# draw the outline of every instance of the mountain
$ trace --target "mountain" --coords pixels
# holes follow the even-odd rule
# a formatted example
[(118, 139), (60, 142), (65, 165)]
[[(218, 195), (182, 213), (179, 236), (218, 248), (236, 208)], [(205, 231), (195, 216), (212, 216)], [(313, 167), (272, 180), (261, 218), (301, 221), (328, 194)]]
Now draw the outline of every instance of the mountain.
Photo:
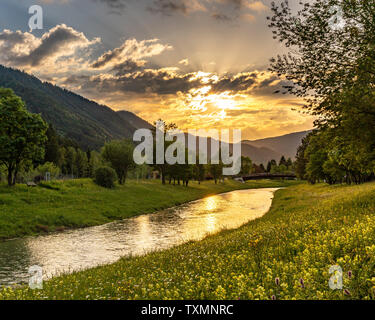
[[(279, 160), (282, 155), (283, 155), (287, 158), (295, 159), (296, 154), (298, 146), (300, 145), (302, 140), (305, 136), (312, 131), (302, 131), (304, 132), (299, 132), (276, 137), (250, 141), (250, 140), (243, 141), (243, 146), (250, 146), (258, 148), (265, 148), (272, 151), (279, 155), (275, 158), (271, 158), (272, 159)], [(271, 154), (268, 155), (271, 156)]]
[(152, 129), (153, 127), (151, 124), (141, 118), (137, 116), (133, 113), (128, 111), (118, 111), (117, 113), (121, 118), (132, 126), (136, 129)]
[[(242, 142), (241, 145), (241, 152), (242, 156), (249, 157), (254, 163), (259, 165), (262, 164), (266, 165), (269, 160), (275, 159), (278, 161), (282, 156), (282, 154), (268, 148), (264, 147), (256, 147), (246, 143)], [(196, 139), (196, 149), (198, 155), (199, 153), (199, 137), (195, 137), (185, 133), (185, 142), (187, 146), (188, 139)], [(207, 141), (207, 145), (208, 159), (212, 158), (211, 157), (211, 147), (212, 139), (208, 137)], [(229, 149), (232, 154), (233, 151), (233, 144), (229, 144)], [(214, 140), (215, 142), (218, 140)]]
[(74, 140), (79, 143), (81, 147), (85, 148), (98, 149), (107, 141), (114, 139), (131, 138), (139, 123), (144, 121), (131, 113), (126, 116), (113, 110), (106, 106), (100, 105), (81, 96), (47, 82), (43, 82), (35, 77), (21, 71), (5, 67), (0, 65), (0, 87), (10, 88), (25, 101), (28, 110), (33, 113), (39, 113), (45, 121), (53, 125), (57, 132), (63, 136)]
[[(135, 130), (142, 128), (153, 128), (150, 124), (129, 111), (115, 111), (106, 106), (98, 104), (72, 92), (47, 82), (43, 82), (33, 76), (18, 70), (4, 67), (0, 65), (0, 87), (10, 88), (25, 101), (29, 112), (40, 113), (44, 120), (51, 124), (60, 135), (75, 140), (82, 148), (98, 149), (107, 141), (114, 139), (131, 138)], [(250, 157), (254, 163), (265, 164), (272, 159), (279, 160), (283, 154), (287, 157), (295, 158), (296, 151), (303, 137), (307, 135), (310, 131), (304, 131), (283, 136), (252, 141), (248, 140), (242, 142), (242, 155)]]
[(242, 155), (251, 159), (253, 163), (258, 164), (258, 165), (262, 164), (266, 165), (270, 160), (274, 159), (278, 161), (282, 156), (282, 154), (268, 148), (264, 147), (259, 147), (259, 148), (246, 143), (242, 143)]

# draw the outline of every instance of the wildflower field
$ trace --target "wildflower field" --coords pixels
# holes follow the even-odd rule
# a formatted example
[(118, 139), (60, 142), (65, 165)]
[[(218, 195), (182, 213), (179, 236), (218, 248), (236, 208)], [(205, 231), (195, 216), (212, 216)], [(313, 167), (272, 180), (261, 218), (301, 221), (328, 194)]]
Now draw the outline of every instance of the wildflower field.
[[(43, 290), (17, 289), (5, 289), (0, 292), (0, 299), (235, 299), (375, 299), (375, 182), (359, 186), (295, 185), (277, 192), (270, 212), (263, 217), (244, 226), (237, 230), (227, 231), (211, 236), (200, 242), (193, 242), (161, 252), (152, 253), (142, 257), (133, 257), (125, 258), (114, 264), (55, 278), (45, 282)], [(344, 270), (343, 290), (330, 290), (328, 283), (331, 276), (329, 270), (332, 265), (338, 265)]]

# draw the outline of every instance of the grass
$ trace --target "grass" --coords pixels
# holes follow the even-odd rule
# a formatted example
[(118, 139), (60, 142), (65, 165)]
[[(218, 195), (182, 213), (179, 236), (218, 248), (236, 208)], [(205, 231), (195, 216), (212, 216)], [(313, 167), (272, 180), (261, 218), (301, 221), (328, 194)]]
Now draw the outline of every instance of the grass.
[[(5, 290), (0, 292), (0, 299), (279, 299), (375, 299), (375, 183), (358, 186), (295, 185), (277, 192), (270, 212), (263, 217), (236, 230), (226, 231), (197, 242), (191, 242), (165, 251), (152, 253), (142, 257), (125, 258), (114, 264), (55, 278), (45, 282), (43, 290), (31, 290), (27, 288)], [(332, 291), (327, 284), (331, 276), (329, 270), (332, 265), (338, 265), (344, 270), (343, 289)]]
[(190, 187), (163, 185), (158, 181), (143, 181), (139, 183), (129, 180), (125, 186), (118, 186), (112, 190), (105, 189), (96, 185), (88, 180), (76, 180), (61, 182), (42, 183), (37, 188), (29, 188), (24, 185), (18, 185), (12, 189), (4, 185), (0, 185), (0, 240), (57, 231), (61, 231), (65, 229), (93, 226), (145, 213), (149, 213), (201, 198), (211, 194), (215, 194), (238, 189), (281, 186), (289, 186), (294, 181), (261, 181), (244, 184), (229, 180), (222, 184), (216, 185), (212, 182), (206, 182), (200, 185), (192, 183)]

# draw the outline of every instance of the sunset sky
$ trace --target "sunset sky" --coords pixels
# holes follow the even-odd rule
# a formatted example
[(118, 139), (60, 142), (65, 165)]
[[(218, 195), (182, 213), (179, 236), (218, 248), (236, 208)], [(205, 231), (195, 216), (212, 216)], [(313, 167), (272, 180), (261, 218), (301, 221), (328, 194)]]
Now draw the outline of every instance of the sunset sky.
[[(243, 130), (242, 139), (256, 139), (310, 129), (314, 118), (299, 112), (302, 102), (292, 96), (273, 93), (280, 88), (281, 80), (267, 71), (269, 59), (284, 50), (273, 38), (266, 21), (271, 0), (142, 0), (2, 0), (0, 14), (0, 64), (25, 70), (44, 80), (52, 82), (117, 110), (130, 110), (151, 123), (159, 118), (177, 123), (181, 129), (239, 128)], [(28, 25), (29, 16), (28, 9), (33, 4), (40, 4), (44, 10), (44, 29), (30, 32)]]

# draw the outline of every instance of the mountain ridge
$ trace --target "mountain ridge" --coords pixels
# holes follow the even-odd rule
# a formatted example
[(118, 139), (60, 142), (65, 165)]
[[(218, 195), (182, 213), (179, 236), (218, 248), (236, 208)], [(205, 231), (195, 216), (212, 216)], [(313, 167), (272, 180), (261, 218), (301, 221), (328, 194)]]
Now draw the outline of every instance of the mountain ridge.
[(298, 146), (301, 144), (303, 138), (311, 132), (311, 130), (306, 130), (308, 131), (303, 131), (299, 132), (291, 133), (284, 135), (273, 137), (256, 140), (246, 140), (242, 141), (242, 145), (250, 145), (259, 148), (266, 148), (271, 150), (288, 158), (295, 159), (296, 154)]
[(27, 109), (31, 112), (41, 114), (44, 120), (53, 125), (57, 132), (61, 135), (74, 140), (84, 148), (98, 149), (106, 142), (113, 139), (130, 138), (136, 129), (128, 122), (121, 117), (117, 112), (106, 106), (97, 103), (72, 92), (54, 85), (48, 82), (43, 82), (34, 76), (28, 74), (19, 70), (5, 67), (0, 65), (0, 87), (10, 88), (25, 101)]
[[(44, 120), (53, 125), (56, 131), (61, 135), (67, 138), (72, 139), (85, 149), (99, 149), (105, 142), (115, 139), (132, 138), (135, 130), (142, 128), (153, 128), (151, 124), (129, 111), (124, 110), (116, 111), (107, 106), (99, 104), (80, 95), (47, 82), (43, 82), (36, 77), (19, 70), (0, 65), (0, 87), (10, 88), (25, 101), (27, 109), (31, 112), (41, 114)], [(250, 157), (254, 163), (264, 164), (273, 159), (278, 160), (283, 155), (294, 159), (298, 147), (303, 137), (310, 131), (304, 131), (281, 136), (255, 140), (242, 140), (242, 155)]]

